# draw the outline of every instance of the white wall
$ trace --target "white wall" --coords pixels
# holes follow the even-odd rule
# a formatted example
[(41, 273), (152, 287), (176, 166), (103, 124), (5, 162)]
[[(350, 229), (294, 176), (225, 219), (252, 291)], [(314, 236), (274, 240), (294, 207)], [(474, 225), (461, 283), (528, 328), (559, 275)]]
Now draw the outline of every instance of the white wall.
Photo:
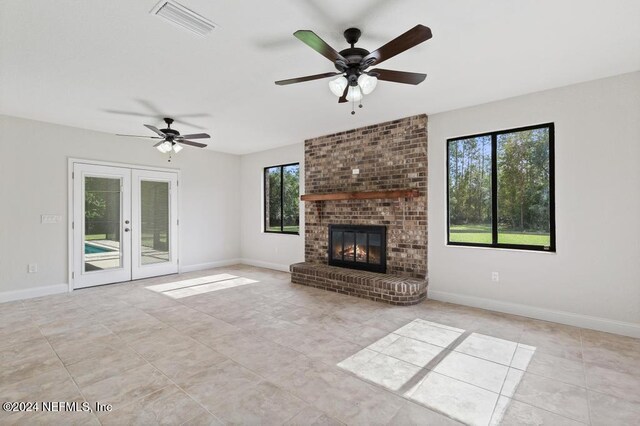
[[(628, 334), (640, 336), (640, 72), (560, 88), (455, 111), (431, 115), (429, 119), (429, 256), (430, 297)], [(535, 124), (544, 122), (555, 122), (557, 250), (556, 254), (446, 246), (446, 138)], [(500, 283), (491, 283), (491, 271), (500, 272)]]
[[(27, 297), (54, 291), (68, 282), (67, 241), (68, 157), (151, 166), (177, 168), (181, 170), (180, 194), (180, 258), (181, 270), (197, 269), (223, 262), (236, 262), (240, 255), (239, 233), (240, 221), (237, 213), (240, 203), (239, 191), (240, 157), (211, 151), (186, 148), (169, 163), (166, 157), (153, 148), (151, 140), (118, 137), (108, 134), (5, 116), (0, 117), (0, 301), (20, 297)], [(57, 224), (40, 224), (40, 214), (62, 215), (63, 221)], [(28, 263), (38, 263), (39, 273), (27, 274)]]
[[(640, 72), (629, 74), (429, 116), (429, 297), (632, 335), (640, 335), (640, 135)], [(192, 269), (241, 258), (246, 263), (283, 270), (304, 259), (304, 223), (299, 236), (262, 233), (262, 169), (267, 166), (300, 161), (304, 189), (304, 143), (238, 157), (203, 150), (185, 149), (170, 164), (145, 141), (15, 118), (0, 116), (0, 301), (6, 294), (32, 296), (48, 286), (67, 283), (67, 157), (73, 157), (163, 167), (176, 167), (182, 170), (181, 197), (181, 268)], [(544, 122), (556, 123), (556, 186), (557, 254), (446, 246), (445, 147), (447, 138)], [(40, 224), (40, 214), (62, 214), (63, 222), (55, 225)], [(39, 263), (40, 272), (27, 275), (27, 263)], [(491, 283), (491, 271), (500, 272), (500, 283)], [(301, 222), (305, 213), (301, 202)]]
[(263, 232), (263, 167), (300, 162), (300, 193), (304, 195), (304, 142), (283, 147), (242, 156), (241, 166), (241, 242), (243, 263), (285, 271), (289, 271), (289, 264), (304, 261), (304, 204), (300, 201), (300, 218), (301, 224), (300, 235), (275, 234)]

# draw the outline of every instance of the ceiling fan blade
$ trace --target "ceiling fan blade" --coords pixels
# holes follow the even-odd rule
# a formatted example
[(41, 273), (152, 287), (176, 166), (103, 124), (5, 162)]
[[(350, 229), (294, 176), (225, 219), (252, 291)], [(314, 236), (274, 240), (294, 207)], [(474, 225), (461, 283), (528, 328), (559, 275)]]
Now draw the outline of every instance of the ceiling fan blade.
[(160, 139), (164, 139), (159, 137), (145, 136), (137, 135), (121, 134), (116, 134), (116, 136), (132, 137), (143, 138)]
[(192, 134), (184, 135), (179, 136), (180, 139), (201, 139), (208, 138), (212, 137), (208, 134), (204, 133), (200, 133), (196, 134)]
[(141, 105), (146, 109), (151, 112), (156, 116), (166, 116), (162, 110), (150, 101), (143, 99), (138, 98), (134, 100)]
[(202, 143), (191, 141), (185, 140), (181, 140), (177, 143), (181, 144), (188, 145), (196, 147), (203, 148), (207, 146), (207, 145)]
[(284, 80), (276, 81), (275, 84), (278, 85), (286, 85), (303, 82), (319, 79), (335, 76), (342, 74), (339, 72), (329, 72), (327, 73), (319, 74), (302, 77), (295, 78)]
[(165, 142), (166, 141), (162, 140), (161, 141), (153, 145), (154, 149), (155, 148), (159, 146)]
[(422, 25), (418, 25), (374, 51), (370, 53), (362, 59), (361, 63), (371, 65), (378, 64), (399, 54), (431, 38), (432, 34), (431, 30), (427, 27)]
[(370, 71), (370, 73), (378, 74), (377, 79), (381, 80), (399, 83), (411, 84), (416, 85), (420, 83), (425, 80), (426, 74), (407, 72), (393, 70), (381, 69), (377, 68)]
[(174, 118), (174, 123), (179, 124), (185, 125), (191, 127), (202, 130), (203, 130), (206, 128), (199, 125), (193, 123), (189, 121), (186, 121), (180, 118)]
[(165, 134), (156, 127), (151, 125), (145, 124), (143, 125), (163, 138), (167, 137), (166, 136)]
[(313, 32), (309, 30), (299, 30), (294, 33), (294, 36), (328, 59), (333, 62), (340, 60), (347, 63), (347, 60), (339, 53)]
[(344, 91), (341, 97), (339, 98), (338, 103), (343, 103), (347, 102), (347, 101), (346, 97), (349, 89), (349, 85), (348, 84)]
[(182, 124), (199, 129), (205, 129), (205, 128), (182, 119), (191, 117), (193, 118), (210, 117), (210, 114), (205, 113), (183, 114), (178, 115), (168, 114), (160, 114), (154, 115), (151, 113), (140, 113), (136, 112), (119, 110), (103, 109), (102, 111), (112, 114), (116, 114), (123, 115), (143, 117), (149, 119), (156, 119), (160, 120), (167, 116), (171, 116), (176, 124)]
[(112, 114), (126, 115), (133, 116), (149, 118), (154, 118), (147, 114), (129, 111), (120, 110), (106, 109), (101, 110), (103, 111)]

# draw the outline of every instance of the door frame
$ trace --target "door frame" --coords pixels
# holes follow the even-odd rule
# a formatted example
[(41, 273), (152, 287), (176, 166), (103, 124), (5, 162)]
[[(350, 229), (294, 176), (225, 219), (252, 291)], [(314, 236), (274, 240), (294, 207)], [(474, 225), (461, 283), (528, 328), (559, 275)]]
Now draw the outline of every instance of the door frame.
[[(81, 164), (117, 167), (152, 171), (177, 173), (178, 178), (178, 190), (181, 181), (181, 171), (179, 168), (159, 167), (127, 163), (112, 162), (97, 160), (68, 157), (67, 184), (67, 193), (68, 197), (67, 210), (67, 243), (68, 248), (67, 252), (68, 260), (68, 283), (69, 293), (75, 289), (74, 266), (75, 257), (74, 246), (74, 169), (75, 164)], [(178, 256), (181, 251), (180, 226), (178, 226), (176, 238), (177, 238)], [(177, 215), (176, 219), (179, 220), (180, 214), (180, 191), (177, 191)], [(181, 266), (178, 260), (178, 273), (181, 273)]]

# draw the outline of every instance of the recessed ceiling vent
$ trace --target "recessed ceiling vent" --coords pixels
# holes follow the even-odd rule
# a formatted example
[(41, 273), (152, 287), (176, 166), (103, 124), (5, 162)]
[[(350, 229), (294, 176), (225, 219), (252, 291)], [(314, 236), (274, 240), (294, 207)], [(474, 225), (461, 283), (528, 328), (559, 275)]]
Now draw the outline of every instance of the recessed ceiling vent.
[(193, 33), (203, 37), (209, 34), (217, 25), (211, 21), (196, 13), (182, 5), (170, 0), (162, 0), (149, 12), (152, 14), (163, 18), (176, 25), (188, 30)]

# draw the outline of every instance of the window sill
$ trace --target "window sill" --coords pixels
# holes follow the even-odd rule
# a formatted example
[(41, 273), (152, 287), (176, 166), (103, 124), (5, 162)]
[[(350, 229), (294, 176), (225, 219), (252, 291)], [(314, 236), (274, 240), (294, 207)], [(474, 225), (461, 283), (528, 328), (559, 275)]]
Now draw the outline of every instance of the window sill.
[(528, 249), (519, 249), (513, 248), (493, 247), (472, 246), (460, 245), (454, 245), (445, 243), (445, 247), (448, 248), (476, 249), (485, 250), (490, 250), (511, 252), (520, 253), (528, 253), (548, 255), (556, 255), (557, 251), (534, 250)]
[(265, 235), (282, 235), (295, 236), (300, 237), (300, 233), (281, 232), (262, 231), (261, 233)]

